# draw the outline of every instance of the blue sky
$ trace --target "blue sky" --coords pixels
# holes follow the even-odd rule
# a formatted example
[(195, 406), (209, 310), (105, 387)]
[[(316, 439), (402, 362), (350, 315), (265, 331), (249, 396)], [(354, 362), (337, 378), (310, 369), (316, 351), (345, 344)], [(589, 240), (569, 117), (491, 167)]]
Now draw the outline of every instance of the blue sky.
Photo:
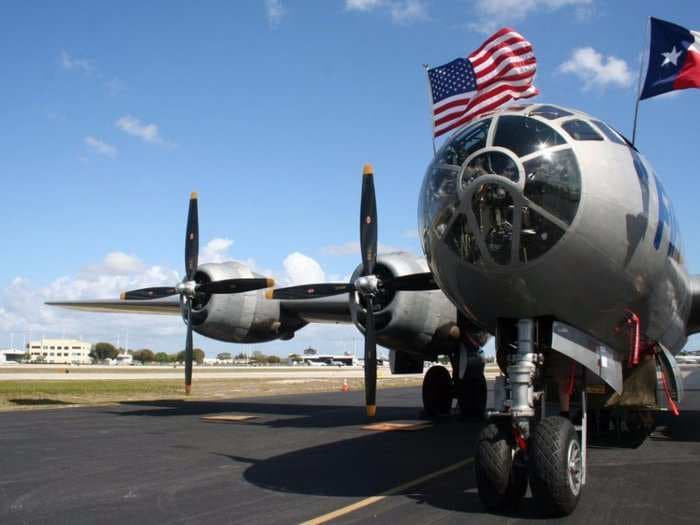
[[(181, 347), (185, 332), (178, 320), (56, 312), (40, 306), (45, 299), (110, 297), (126, 286), (168, 283), (182, 273), (185, 217), (189, 192), (199, 191), (202, 248), (209, 260), (242, 259), (288, 283), (313, 278), (339, 279), (350, 274), (360, 259), (350, 243), (357, 241), (360, 175), (363, 162), (375, 164), (381, 244), (419, 252), (415, 236), (418, 190), (432, 151), (423, 63), (440, 64), (473, 51), (491, 31), (510, 24), (535, 44), (541, 100), (583, 109), (631, 135), (636, 79), (648, 15), (700, 30), (700, 13), (691, 2), (619, 2), (595, 0), (524, 0), (456, 1), (378, 0), (276, 1), (250, 0), (237, 2), (60, 3), (4, 2), (0, 8), (0, 57), (3, 67), (0, 98), (3, 102), (3, 132), (0, 141), (0, 169), (5, 197), (1, 215), (9, 245), (0, 264), (0, 347), (29, 335), (72, 335), (115, 340), (129, 332), (130, 345), (174, 352)], [(684, 237), (689, 272), (700, 273), (700, 240), (697, 230), (697, 124), (700, 120), (700, 91), (692, 90), (642, 102), (638, 146), (655, 167), (674, 203)], [(260, 346), (261, 351), (286, 354), (309, 344), (331, 351), (350, 348), (358, 335), (352, 327), (305, 328), (294, 341)], [(225, 346), (201, 339), (197, 341), (212, 354)]]

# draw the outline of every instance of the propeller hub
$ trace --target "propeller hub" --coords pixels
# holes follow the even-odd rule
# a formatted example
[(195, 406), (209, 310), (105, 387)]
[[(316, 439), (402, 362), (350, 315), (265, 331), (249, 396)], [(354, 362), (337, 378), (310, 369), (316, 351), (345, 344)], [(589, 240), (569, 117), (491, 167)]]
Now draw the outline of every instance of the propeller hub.
[(197, 284), (195, 281), (192, 280), (188, 281), (184, 281), (180, 283), (175, 287), (178, 293), (186, 297), (192, 298), (195, 296)]
[(354, 283), (355, 288), (361, 295), (365, 296), (369, 296), (373, 297), (379, 293), (379, 286), (380, 282), (378, 277), (375, 275), (370, 275), (366, 276), (361, 276), (356, 279)]

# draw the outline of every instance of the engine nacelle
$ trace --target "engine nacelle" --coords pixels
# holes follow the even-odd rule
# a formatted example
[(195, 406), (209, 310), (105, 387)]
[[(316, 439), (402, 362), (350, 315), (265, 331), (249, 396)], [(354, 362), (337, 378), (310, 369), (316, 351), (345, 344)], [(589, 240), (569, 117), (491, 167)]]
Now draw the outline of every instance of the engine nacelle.
[[(447, 354), (457, 350), (459, 346), (459, 332), (457, 322), (457, 309), (444, 294), (441, 290), (416, 292), (399, 292), (383, 291), (374, 299), (377, 343), (393, 350), (425, 357), (431, 359), (440, 354)], [(375, 271), (379, 279), (429, 271), (426, 260), (411, 253), (398, 252), (378, 256)], [(350, 309), (353, 321), (360, 331), (364, 332), (365, 308), (363, 299), (356, 293), (351, 294)], [(360, 264), (353, 274), (351, 282), (359, 276), (362, 269)]]
[[(239, 343), (255, 343), (281, 339), (285, 340), (293, 337), (295, 331), (307, 323), (295, 317), (288, 316), (280, 312), (280, 301), (272, 301), (264, 298), (264, 289), (236, 294), (199, 294), (194, 298), (192, 316), (193, 328), (197, 333), (218, 340)], [(199, 283), (235, 278), (244, 278), (261, 277), (239, 262), (226, 262), (224, 263), (211, 263), (200, 265), (193, 279)], [(183, 317), (186, 315), (183, 307)]]

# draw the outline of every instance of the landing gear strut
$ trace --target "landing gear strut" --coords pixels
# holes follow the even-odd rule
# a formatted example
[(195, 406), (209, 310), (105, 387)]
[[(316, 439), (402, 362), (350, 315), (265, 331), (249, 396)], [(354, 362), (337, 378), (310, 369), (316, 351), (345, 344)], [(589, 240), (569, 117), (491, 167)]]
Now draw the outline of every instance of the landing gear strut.
[(538, 385), (542, 360), (535, 343), (535, 322), (531, 319), (522, 319), (517, 322), (517, 352), (509, 358), (506, 377), (496, 383), (497, 412), (490, 413), (491, 422), (481, 433), (476, 453), (475, 468), (479, 496), (484, 505), (491, 509), (516, 507), (523, 497), (529, 480), (533, 497), (540, 508), (548, 514), (567, 515), (575, 509), (586, 480), (586, 400), (584, 388), (581, 400), (582, 424), (576, 428), (568, 419), (558, 416), (546, 416), (544, 389)]

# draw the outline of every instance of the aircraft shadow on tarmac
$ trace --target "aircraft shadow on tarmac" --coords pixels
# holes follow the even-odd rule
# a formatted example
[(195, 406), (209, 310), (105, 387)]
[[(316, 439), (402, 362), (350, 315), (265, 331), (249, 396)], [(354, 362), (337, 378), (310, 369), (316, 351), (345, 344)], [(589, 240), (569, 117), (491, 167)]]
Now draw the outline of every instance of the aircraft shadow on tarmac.
[[(357, 427), (339, 432), (336, 440), (313, 446), (304, 446), (309, 433), (294, 433), (289, 435), (298, 449), (271, 457), (249, 457), (241, 455), (235, 439), (226, 440), (226, 444), (209, 453), (247, 465), (242, 475), (246, 481), (261, 488), (278, 492), (333, 497), (363, 498), (377, 495), (389, 489), (456, 463), (472, 455), (482, 423), (464, 421), (455, 416), (444, 418), (430, 428), (413, 432), (374, 432), (359, 429), (367, 422), (362, 409), (349, 400), (348, 404), (295, 403), (274, 398), (267, 402), (255, 400), (209, 402), (172, 400), (123, 403), (121, 409), (112, 412), (121, 416), (169, 417), (176, 416), (202, 416), (233, 412), (259, 416), (259, 420), (245, 423), (246, 427), (286, 428), (303, 430), (313, 428), (325, 429)], [(400, 493), (420, 504), (457, 512), (481, 514), (485, 511), (478, 497), (472, 464)], [(650, 439), (673, 441), (700, 441), (700, 412), (687, 410), (679, 418), (665, 412), (657, 417), (663, 433)], [(378, 421), (417, 420), (419, 413), (418, 407), (383, 406)], [(519, 509), (501, 516), (535, 519), (545, 518), (528, 494)], [(607, 435), (593, 444), (595, 448), (631, 448)], [(232, 432), (239, 425), (227, 426), (212, 425)], [(283, 439), (283, 433), (274, 439)]]
[[(258, 459), (222, 452), (217, 454), (238, 463), (250, 464), (243, 474), (245, 480), (261, 488), (279, 492), (331, 497), (363, 498), (377, 495), (391, 488), (454, 464), (472, 455), (481, 423), (462, 421), (455, 417), (449, 417), (431, 428), (415, 432), (375, 432), (316, 446), (304, 448), (269, 458)], [(485, 510), (478, 497), (472, 463), (463, 467), (427, 482), (399, 493), (419, 503), (456, 512), (483, 514)], [(545, 517), (535, 506), (531, 498), (527, 497), (517, 511), (498, 515), (531, 518)]]
[[(249, 425), (258, 425), (270, 427), (326, 428), (363, 425), (368, 423), (363, 407), (356, 404), (339, 405), (335, 404), (304, 404), (274, 400), (269, 402), (253, 401), (201, 401), (160, 400), (156, 401), (122, 402), (121, 407), (128, 409), (108, 410), (108, 412), (123, 416), (173, 417), (182, 416), (206, 416), (226, 413), (247, 414), (258, 416), (260, 421), (245, 423)], [(402, 407), (382, 406), (376, 421), (387, 421), (416, 420), (421, 418), (421, 410), (416, 407)], [(131, 407), (143, 407), (135, 410), (130, 410)]]

